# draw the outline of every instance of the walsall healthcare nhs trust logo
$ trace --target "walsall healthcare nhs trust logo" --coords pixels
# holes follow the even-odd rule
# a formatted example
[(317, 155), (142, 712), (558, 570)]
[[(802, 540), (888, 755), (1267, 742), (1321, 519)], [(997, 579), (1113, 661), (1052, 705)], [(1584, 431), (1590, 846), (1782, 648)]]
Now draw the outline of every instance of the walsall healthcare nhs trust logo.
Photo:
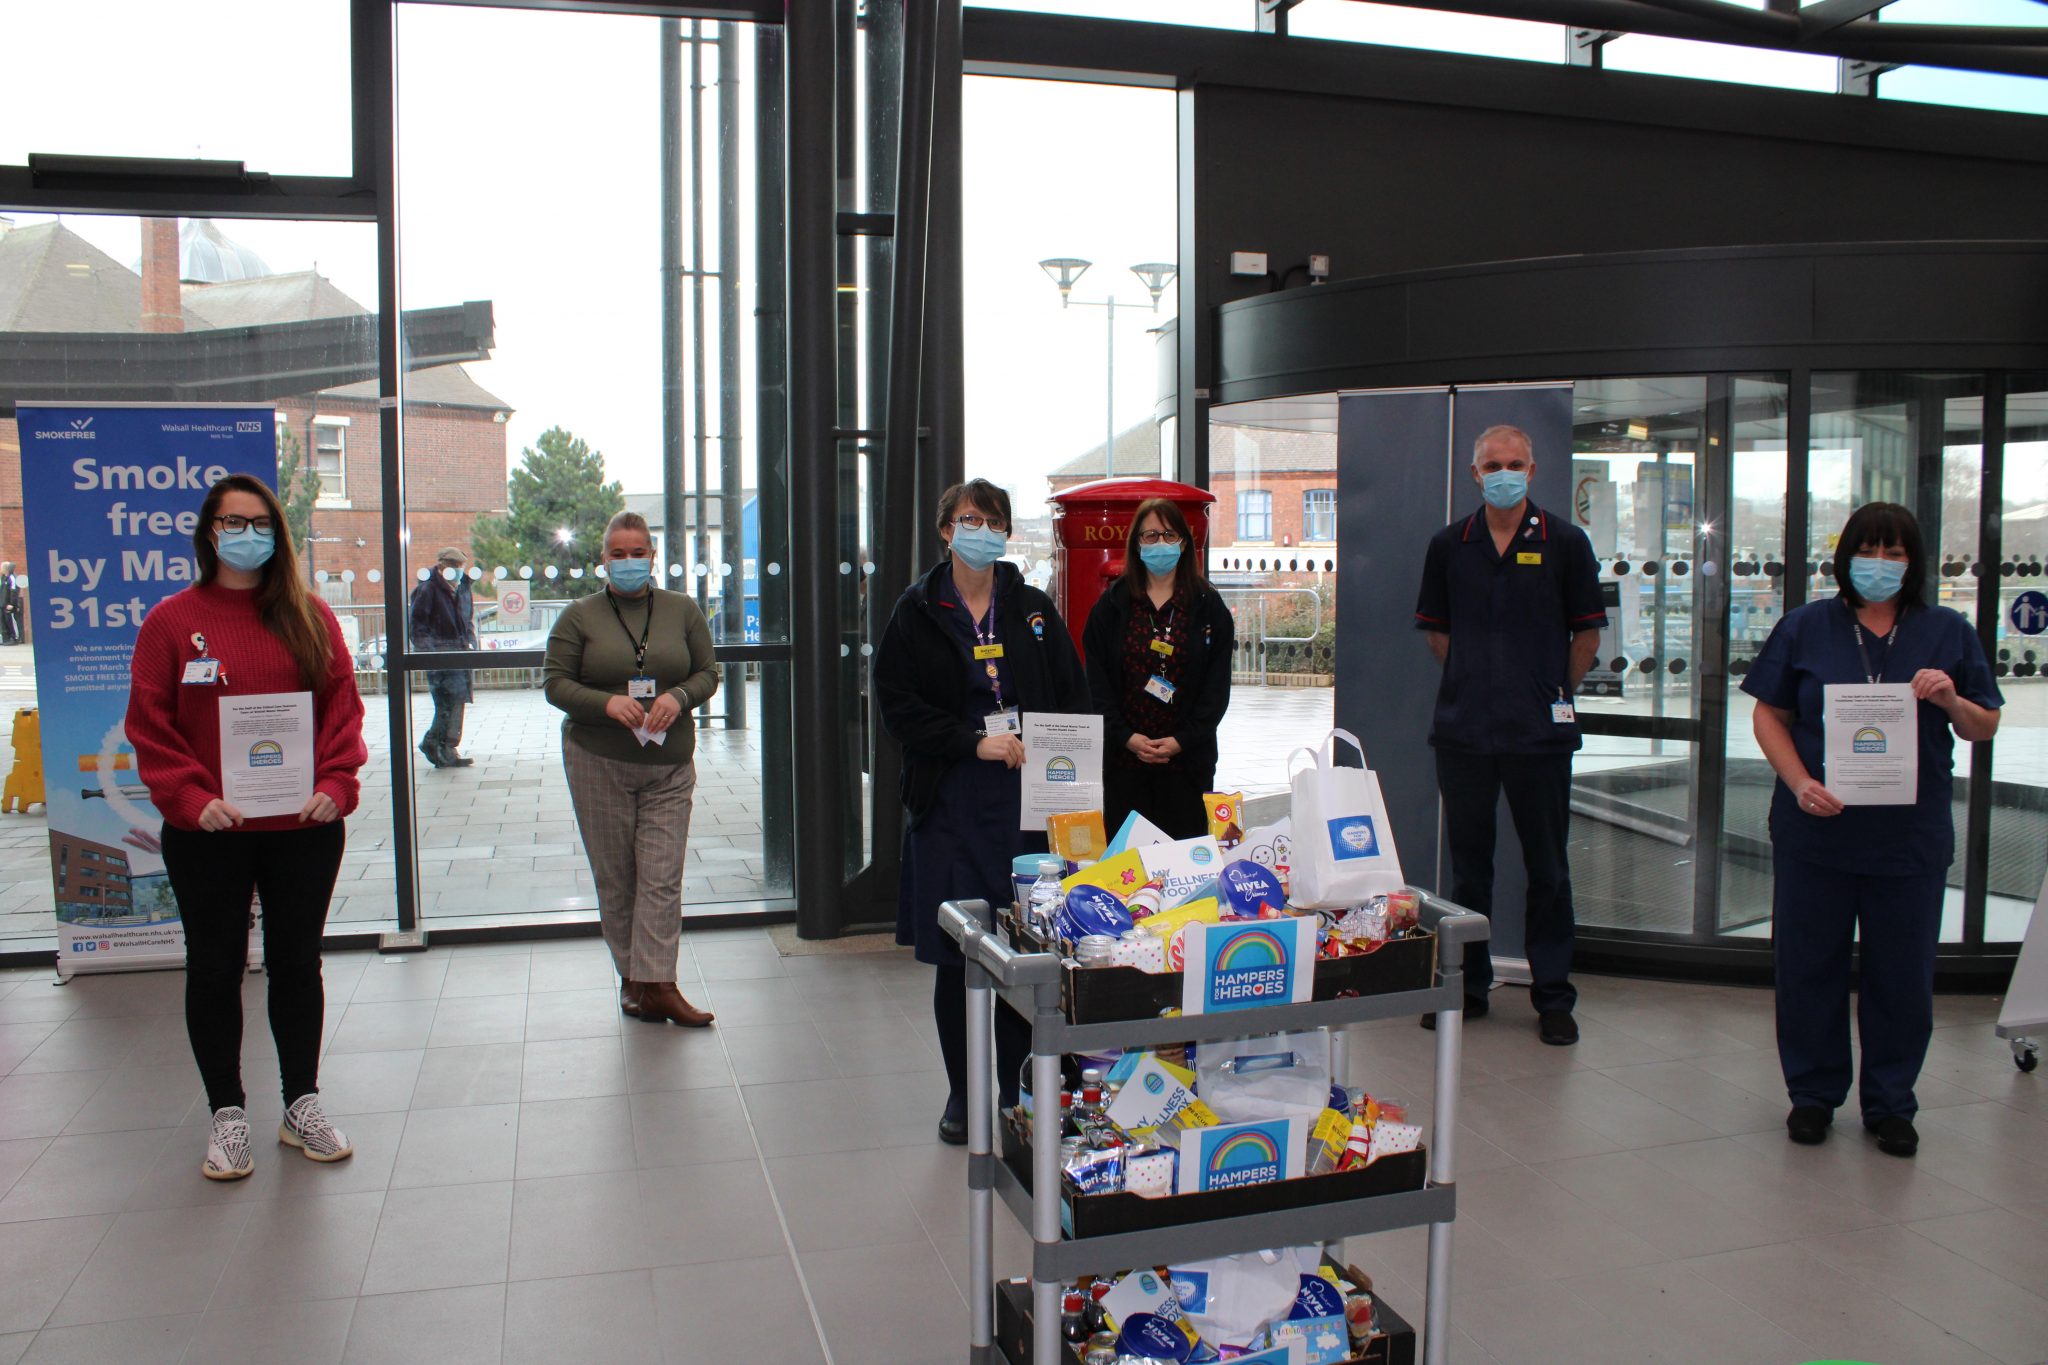
[(1284, 1121), (1234, 1125), (1234, 1130), (1206, 1150), (1200, 1186), (1204, 1190), (1219, 1190), (1278, 1181), (1283, 1175), (1282, 1146), (1287, 1140), (1287, 1125)]
[(1212, 926), (1205, 931), (1209, 967), (1206, 1009), (1211, 1012), (1255, 1007), (1291, 1001), (1295, 965), (1291, 960), (1288, 944), (1268, 927), (1256, 923), (1234, 930)]
[(250, 767), (283, 766), (284, 756), (281, 746), (272, 741), (260, 740), (250, 746), (248, 761)]
[(1885, 732), (1876, 726), (1866, 726), (1856, 730), (1852, 737), (1852, 753), (1857, 754), (1883, 754), (1887, 752), (1887, 740)]

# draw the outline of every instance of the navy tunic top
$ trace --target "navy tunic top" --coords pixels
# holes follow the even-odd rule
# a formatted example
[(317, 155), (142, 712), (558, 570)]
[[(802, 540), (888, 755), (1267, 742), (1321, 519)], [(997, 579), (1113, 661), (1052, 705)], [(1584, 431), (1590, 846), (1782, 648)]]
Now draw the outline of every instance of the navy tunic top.
[[(1782, 779), (1774, 785), (1769, 827), (1777, 854), (1835, 869), (1867, 874), (1921, 874), (1946, 870), (1955, 854), (1952, 807), (1954, 736), (1947, 714), (1923, 700), (1917, 704), (1918, 798), (1912, 805), (1851, 807), (1828, 818), (1803, 811)], [(1798, 754), (1809, 774), (1826, 783), (1823, 759), (1823, 687), (1829, 684), (1864, 684), (1869, 678), (1857, 647), (1852, 610), (1836, 596), (1807, 604), (1786, 614), (1776, 625), (1742, 683), (1742, 690), (1761, 702), (1791, 713), (1790, 730)], [(1997, 710), (2003, 703), (1976, 631), (1962, 614), (1945, 607), (1909, 606), (1901, 612), (1893, 643), (1863, 631), (1864, 653), (1881, 683), (1909, 683), (1920, 669), (1938, 669), (1950, 675), (1959, 695), (1983, 707)]]
[(1578, 631), (1604, 627), (1608, 622), (1599, 587), (1597, 562), (1586, 534), (1526, 502), (1521, 527), (1504, 554), (1497, 551), (1483, 509), (1437, 532), (1428, 546), (1415, 616), (1417, 628), (1447, 633), (1450, 644), (1440, 682), (1430, 743), (1440, 748), (1479, 753), (1575, 752), (1582, 744), (1577, 724), (1555, 722), (1551, 707), (1566, 697), (1570, 639)]

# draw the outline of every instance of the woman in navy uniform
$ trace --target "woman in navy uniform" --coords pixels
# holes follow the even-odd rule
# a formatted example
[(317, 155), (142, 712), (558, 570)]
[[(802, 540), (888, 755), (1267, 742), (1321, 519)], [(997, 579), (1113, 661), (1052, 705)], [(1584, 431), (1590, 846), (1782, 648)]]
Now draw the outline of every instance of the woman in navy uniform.
[[(1021, 713), (1089, 711), (1087, 680), (1069, 634), (1049, 596), (1025, 583), (1015, 566), (1001, 561), (1011, 524), (1010, 496), (994, 484), (978, 479), (948, 489), (939, 502), (937, 525), (949, 555), (904, 593), (894, 608), (874, 664), (876, 696), (885, 728), (903, 748), (902, 795), (906, 811), (897, 937), (935, 970), (934, 1015), (951, 1092), (939, 1126), (940, 1140), (957, 1145), (966, 1141), (965, 960), (937, 923), (938, 904), (948, 899), (981, 899), (1000, 906), (1013, 900), (1012, 859), (1048, 849), (1044, 833), (1021, 831)], [(1029, 1039), (1028, 1025), (1004, 1004), (996, 1009), (997, 1080), (1002, 1103), (1013, 1104)]]
[(1234, 623), (1227, 606), (1205, 578), (1186, 517), (1172, 500), (1156, 497), (1140, 504), (1132, 518), (1122, 576), (1097, 599), (1084, 631), (1086, 667), (1095, 709), (1105, 717), (1105, 818), (1111, 834), (1136, 810), (1174, 840), (1207, 834), (1209, 818), (1202, 798), (1213, 786), (1218, 758), (1218, 728), (1230, 702)]
[[(1838, 595), (1790, 611), (1778, 623), (1741, 685), (1756, 700), (1753, 732), (1777, 776), (1769, 815), (1775, 862), (1773, 915), (1778, 1047), (1790, 1101), (1787, 1129), (1792, 1140), (1810, 1145), (1825, 1141), (1835, 1108), (1846, 1101), (1852, 1073), (1848, 1005), (1852, 944), (1860, 939), (1860, 988), (1857, 1016), (1863, 1058), (1858, 1096), (1864, 1125), (1887, 1154), (1910, 1157), (1917, 1149), (1915, 1084), (1931, 1034), (1934, 966), (1949, 867), (1954, 851), (1952, 784), (1954, 740), (1983, 741), (1995, 735), (2002, 703), (1977, 632), (1961, 613), (1925, 603), (1926, 557), (1917, 521), (1903, 505), (1876, 502), (1855, 510), (1839, 536), (1834, 563)], [(1826, 784), (1823, 763), (1824, 687), (1875, 683), (1910, 684), (1917, 705), (1918, 793), (1912, 804), (1847, 806)]]

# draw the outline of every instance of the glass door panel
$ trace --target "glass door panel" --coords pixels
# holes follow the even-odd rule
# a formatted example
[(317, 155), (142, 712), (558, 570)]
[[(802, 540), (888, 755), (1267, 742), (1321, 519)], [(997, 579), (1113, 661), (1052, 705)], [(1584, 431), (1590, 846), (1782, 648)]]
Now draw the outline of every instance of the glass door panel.
[(1575, 518), (1592, 539), (1611, 622), (1578, 699), (1586, 744), (1574, 763), (1571, 859), (1577, 917), (1586, 926), (1690, 935), (1693, 930), (1700, 790), (1698, 779), (1700, 692), (1696, 685), (1701, 623), (1693, 609), (1700, 530), (1695, 508), (1706, 408), (1706, 381), (1700, 377), (1584, 380), (1574, 388), (1573, 479)]
[(2048, 374), (2013, 375), (2006, 395), (2003, 461), (2001, 561), (1998, 565), (1998, 612), (1994, 674), (2006, 701), (1995, 742), (1984, 941), (1989, 944), (2021, 940), (2048, 863), (2048, 679), (2043, 676), (2048, 660), (2048, 523)]
[(1768, 936), (1771, 903), (1772, 857), (1766, 815), (1775, 778), (1753, 736), (1753, 703), (1739, 685), (1786, 607), (1787, 385), (1781, 380), (1738, 378), (1731, 382), (1730, 495), (1727, 531), (1729, 597), (1723, 812), (1719, 834), (1720, 888), (1714, 927), (1719, 934)]

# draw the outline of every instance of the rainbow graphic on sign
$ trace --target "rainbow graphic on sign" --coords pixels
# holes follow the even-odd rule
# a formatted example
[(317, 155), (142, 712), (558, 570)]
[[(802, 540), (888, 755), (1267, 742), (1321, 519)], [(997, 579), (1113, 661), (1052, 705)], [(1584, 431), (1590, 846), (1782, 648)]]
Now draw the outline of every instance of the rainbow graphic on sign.
[(1184, 955), (1189, 968), (1182, 992), (1184, 1013), (1204, 1013), (1255, 1008), (1294, 1001), (1299, 987), (1303, 999), (1314, 961), (1314, 919), (1283, 918), (1269, 921), (1241, 921), (1188, 926)]
[(1883, 730), (1875, 726), (1864, 726), (1855, 731), (1852, 737), (1852, 752), (1858, 754), (1882, 754), (1887, 752), (1887, 737)]
[(260, 740), (250, 746), (248, 757), (249, 767), (283, 766), (284, 754), (281, 746), (274, 741)]
[(1049, 760), (1046, 767), (1045, 780), (1050, 783), (1074, 783), (1078, 780), (1076, 766), (1072, 760), (1064, 756), (1056, 756)]
[(1280, 1119), (1222, 1125), (1189, 1131), (1182, 1140), (1195, 1142), (1192, 1162), (1183, 1156), (1182, 1172), (1194, 1174), (1196, 1190), (1213, 1191), (1273, 1182), (1300, 1175), (1305, 1137), (1300, 1119)]

